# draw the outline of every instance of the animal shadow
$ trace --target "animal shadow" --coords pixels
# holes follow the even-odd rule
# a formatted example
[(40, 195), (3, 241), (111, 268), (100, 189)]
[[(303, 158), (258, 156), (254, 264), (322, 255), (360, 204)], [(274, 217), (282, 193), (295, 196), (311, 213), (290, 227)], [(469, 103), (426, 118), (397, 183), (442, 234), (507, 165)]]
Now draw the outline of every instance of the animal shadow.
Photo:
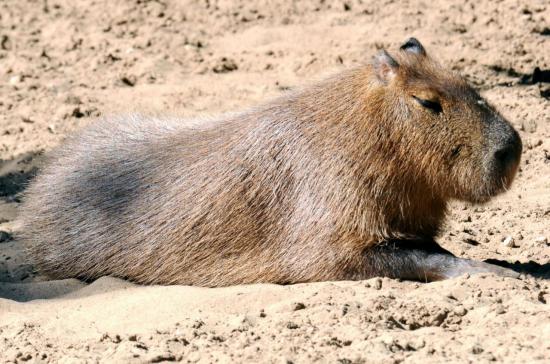
[(522, 274), (530, 275), (536, 278), (550, 279), (550, 263), (540, 264), (534, 261), (530, 261), (526, 263), (522, 263), (518, 261), (511, 263), (506, 261), (495, 259), (489, 259), (484, 261), (485, 262), (508, 268)]
[(0, 198), (8, 202), (19, 202), (19, 195), (27, 187), (28, 183), (36, 174), (40, 165), (43, 161), (43, 151), (35, 151), (22, 154), (10, 160), (0, 160)]

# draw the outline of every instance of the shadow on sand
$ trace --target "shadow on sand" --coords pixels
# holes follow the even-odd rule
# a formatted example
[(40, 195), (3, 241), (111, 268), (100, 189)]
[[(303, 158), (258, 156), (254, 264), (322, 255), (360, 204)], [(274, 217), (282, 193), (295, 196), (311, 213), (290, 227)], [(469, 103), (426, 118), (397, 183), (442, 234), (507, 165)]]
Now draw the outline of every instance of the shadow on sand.
[(532, 261), (525, 263), (521, 263), (517, 261), (513, 263), (507, 261), (494, 259), (489, 259), (484, 261), (485, 262), (501, 266), (515, 271), (521, 274), (529, 275), (535, 277), (535, 278), (550, 279), (550, 263), (542, 264)]
[(38, 168), (44, 160), (43, 151), (35, 151), (22, 154), (10, 160), (0, 160), (0, 198), (8, 202), (18, 202), (18, 196), (27, 186), (29, 181), (36, 175)]

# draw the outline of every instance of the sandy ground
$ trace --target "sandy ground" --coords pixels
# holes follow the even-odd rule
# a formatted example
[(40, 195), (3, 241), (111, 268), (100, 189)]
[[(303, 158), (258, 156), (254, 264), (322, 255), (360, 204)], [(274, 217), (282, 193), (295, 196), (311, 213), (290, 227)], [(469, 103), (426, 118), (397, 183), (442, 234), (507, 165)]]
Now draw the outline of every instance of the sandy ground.
[[(305, 363), (314, 361), (339, 363), (388, 362), (550, 362), (550, 102), (550, 6), (547, 1), (306, 1), (134, 1), (4, 0), (0, 2), (0, 362), (160, 362), (164, 361)], [(410, 35), (419, 38), (431, 53), (466, 76), (519, 130), (525, 146), (519, 176), (510, 192), (481, 207), (455, 202), (440, 242), (458, 256), (504, 261), (523, 274), (519, 280), (480, 275), (427, 284), (376, 278), (367, 281), (314, 283), (290, 286), (258, 285), (212, 289), (180, 286), (142, 287), (107, 277), (88, 285), (75, 280), (49, 281), (36, 273), (13, 235), (20, 193), (41, 164), (43, 157), (69, 133), (94, 120), (98, 115), (138, 110), (193, 115), (210, 114), (243, 108), (335, 71), (368, 60), (379, 47), (395, 48)], [(512, 236), (516, 247), (503, 246), (502, 239)]]

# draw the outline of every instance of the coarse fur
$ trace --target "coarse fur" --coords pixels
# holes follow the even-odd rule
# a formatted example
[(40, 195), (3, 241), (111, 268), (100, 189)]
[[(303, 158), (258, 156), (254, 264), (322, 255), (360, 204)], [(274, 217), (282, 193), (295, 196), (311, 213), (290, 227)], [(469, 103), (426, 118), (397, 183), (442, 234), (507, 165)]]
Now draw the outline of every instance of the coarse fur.
[[(291, 92), (259, 107), (204, 123), (157, 116), (134, 115), (104, 118), (69, 139), (51, 155), (49, 164), (28, 188), (21, 213), (21, 236), (39, 270), (54, 278), (76, 277), (89, 281), (108, 274), (147, 284), (182, 284), (216, 286), (258, 282), (286, 283), (367, 278), (375, 275), (428, 280), (440, 279), (471, 271), (491, 271), (502, 272), (479, 263), (455, 258), (436, 246), (434, 240), (442, 225), (450, 199), (483, 202), (509, 187), (519, 163), (521, 142), (514, 129), (459, 76), (451, 73), (428, 56), (420, 43), (412, 38), (393, 57), (383, 51), (370, 63), (348, 70), (302, 90)], [(419, 244), (430, 248), (410, 251)]]

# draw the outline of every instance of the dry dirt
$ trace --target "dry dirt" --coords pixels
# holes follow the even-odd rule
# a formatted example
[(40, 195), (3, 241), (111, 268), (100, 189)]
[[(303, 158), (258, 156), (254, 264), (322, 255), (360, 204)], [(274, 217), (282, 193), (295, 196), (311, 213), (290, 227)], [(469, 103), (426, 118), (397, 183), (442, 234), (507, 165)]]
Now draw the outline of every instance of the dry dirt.
[[(215, 1), (1, 0), (0, 5), (0, 362), (159, 362), (164, 361), (305, 363), (314, 361), (342, 363), (381, 362), (550, 362), (550, 244), (550, 185), (550, 4), (544, 0), (462, 1)], [(139, 110), (194, 115), (240, 109), (343, 68), (367, 61), (380, 46), (394, 49), (410, 35), (419, 38), (430, 52), (469, 79), (517, 127), (524, 142), (521, 170), (511, 191), (482, 207), (455, 202), (440, 242), (457, 255), (479, 259), (497, 259), (524, 273), (520, 279), (505, 279), (485, 274), (429, 284), (375, 278), (367, 281), (314, 283), (290, 286), (258, 285), (211, 289), (179, 286), (142, 288), (107, 276), (89, 285), (74, 280), (48, 281), (36, 274), (12, 234), (18, 229), (15, 220), (20, 193), (47, 153), (68, 135), (101, 115)], [(505, 247), (501, 241), (511, 235), (516, 247)]]

